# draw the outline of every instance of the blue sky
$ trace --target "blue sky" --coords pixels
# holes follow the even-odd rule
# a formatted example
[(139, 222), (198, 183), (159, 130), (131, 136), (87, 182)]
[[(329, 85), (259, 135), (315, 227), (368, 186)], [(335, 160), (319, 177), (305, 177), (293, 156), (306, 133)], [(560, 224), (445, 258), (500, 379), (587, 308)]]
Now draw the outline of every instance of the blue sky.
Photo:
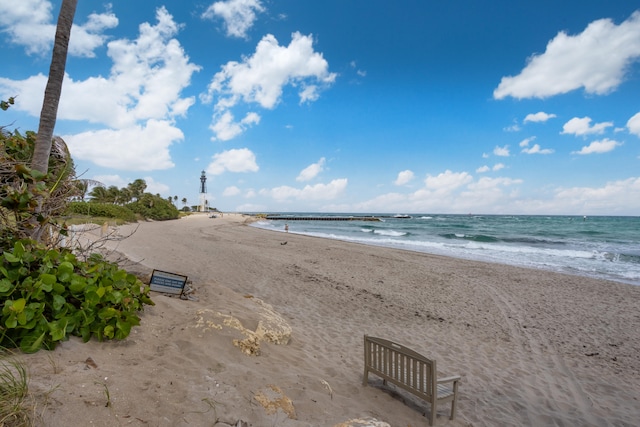
[[(147, 181), (149, 192), (186, 199), (190, 205), (198, 204), (200, 172), (206, 170), (209, 205), (225, 211), (266, 212), (335, 212), (640, 215), (640, 7), (636, 1), (512, 1), (334, 0), (118, 1), (103, 3), (79, 0), (55, 133), (66, 139), (80, 175), (122, 188), (139, 177)], [(25, 131), (37, 129), (60, 1), (23, 0), (0, 2), (0, 99), (17, 96), (15, 106), (0, 115), (0, 125)]]

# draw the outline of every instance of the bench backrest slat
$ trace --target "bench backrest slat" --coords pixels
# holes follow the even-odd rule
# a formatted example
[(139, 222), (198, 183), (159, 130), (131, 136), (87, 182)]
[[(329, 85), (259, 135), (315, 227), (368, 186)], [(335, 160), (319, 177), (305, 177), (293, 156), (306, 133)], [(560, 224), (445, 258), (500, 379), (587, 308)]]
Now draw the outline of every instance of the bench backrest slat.
[(373, 337), (365, 336), (365, 363), (368, 370), (406, 390), (428, 401), (433, 401), (436, 394), (436, 362), (431, 360), (408, 348), (388, 340)]

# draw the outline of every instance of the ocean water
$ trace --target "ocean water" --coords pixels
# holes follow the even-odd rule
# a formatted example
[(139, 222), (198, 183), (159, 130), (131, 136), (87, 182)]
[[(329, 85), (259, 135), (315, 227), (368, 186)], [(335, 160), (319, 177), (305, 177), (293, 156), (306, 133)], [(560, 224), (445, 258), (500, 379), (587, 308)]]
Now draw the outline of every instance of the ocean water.
[(389, 215), (299, 214), (286, 213), (281, 216), (325, 217), (370, 216), (381, 217), (381, 222), (358, 220), (344, 221), (298, 220), (285, 219), (257, 221), (252, 226), (283, 232), (286, 224), (290, 232), (319, 237), (442, 255), (581, 275), (640, 285), (640, 217), (577, 216), (447, 215), (412, 214), (409, 218), (398, 218)]

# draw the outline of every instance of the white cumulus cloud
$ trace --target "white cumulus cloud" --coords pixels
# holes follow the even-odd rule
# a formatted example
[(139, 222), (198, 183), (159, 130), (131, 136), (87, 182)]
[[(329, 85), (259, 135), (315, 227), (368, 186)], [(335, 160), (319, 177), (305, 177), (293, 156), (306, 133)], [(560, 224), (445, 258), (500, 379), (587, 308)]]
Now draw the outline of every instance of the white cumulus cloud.
[(637, 212), (640, 207), (640, 178), (636, 177), (632, 177), (624, 180), (611, 181), (600, 187), (583, 187), (559, 188), (556, 192), (555, 202), (564, 203), (563, 207), (566, 209), (576, 206), (584, 207), (589, 206), (589, 211), (605, 215), (612, 215), (612, 207), (623, 207), (627, 208), (632, 207), (627, 212)]
[(278, 201), (284, 201), (289, 199), (302, 200), (332, 200), (342, 194), (346, 188), (349, 180), (342, 178), (344, 179), (336, 179), (327, 184), (306, 185), (304, 188), (300, 189), (288, 186), (277, 187), (270, 190), (266, 190), (261, 193), (268, 195)]
[(241, 189), (236, 186), (229, 186), (224, 189), (222, 195), (227, 197), (234, 196), (235, 196), (241, 193)]
[(545, 98), (583, 88), (587, 93), (601, 95), (615, 90), (623, 81), (630, 65), (640, 57), (640, 11), (636, 11), (626, 20), (617, 26), (611, 19), (601, 19), (591, 22), (582, 33), (575, 35), (560, 32), (547, 44), (545, 53), (529, 57), (525, 68), (516, 76), (503, 77), (494, 92), (494, 98), (501, 99), (510, 96), (518, 99), (527, 98)]
[[(315, 101), (321, 89), (330, 85), (335, 81), (337, 75), (328, 71), (329, 64), (320, 53), (314, 51), (312, 37), (295, 32), (292, 36), (292, 40), (288, 46), (281, 46), (273, 35), (265, 35), (257, 46), (253, 56), (243, 58), (242, 62), (232, 61), (222, 66), (222, 70), (214, 75), (207, 92), (201, 95), (201, 100), (206, 103), (217, 97), (214, 121), (239, 103), (254, 104), (266, 109), (274, 109), (281, 100), (285, 87), (290, 86), (297, 88), (301, 103)], [(221, 138), (217, 133), (214, 138)]]
[(120, 39), (108, 43), (108, 56), (114, 61), (109, 78), (95, 77), (79, 82), (65, 82), (61, 110), (64, 118), (102, 123), (115, 127), (126, 126), (140, 120), (167, 118), (184, 115), (186, 111), (195, 101), (194, 97), (182, 98), (181, 91), (190, 85), (191, 77), (200, 67), (190, 62), (180, 43), (174, 37), (179, 30), (179, 25), (175, 23), (172, 16), (162, 7), (156, 11), (157, 25), (146, 23), (140, 25), (138, 38), (134, 40)]
[(597, 123), (592, 126), (591, 123), (592, 119), (588, 117), (579, 118), (575, 117), (563, 125), (563, 129), (562, 134), (572, 134), (578, 136), (583, 136), (591, 134), (600, 134), (604, 133), (606, 129), (613, 126), (613, 122), (605, 122)]
[(519, 145), (522, 149), (521, 152), (528, 154), (550, 154), (554, 153), (554, 149), (542, 149), (539, 144), (535, 144), (532, 146), (529, 144), (537, 138), (535, 136), (533, 137), (527, 138), (520, 142)]
[(496, 146), (493, 151), (493, 154), (497, 156), (504, 157), (509, 157), (510, 154), (509, 147), (510, 146), (506, 145), (503, 147)]
[(554, 153), (554, 149), (542, 149), (540, 145), (538, 144), (534, 144), (534, 145), (530, 147), (526, 147), (522, 149), (522, 152), (526, 154), (550, 154)]
[[(13, 2), (6, 1), (0, 2), (0, 31), (6, 34), (10, 43), (24, 47), (27, 54), (44, 55), (51, 51), (55, 34), (57, 17), (53, 16), (52, 5), (49, 0), (21, 0)], [(80, 23), (78, 17), (75, 17), (69, 44), (69, 55), (89, 57), (94, 57), (96, 48), (103, 46), (108, 37), (103, 32), (109, 29), (114, 28), (118, 25), (119, 21), (112, 12), (108, 10), (104, 13), (91, 13), (85, 23)]]
[(520, 184), (522, 183), (522, 180), (509, 178), (505, 177), (492, 178), (486, 177), (481, 177), (478, 181), (472, 182), (466, 187), (468, 190), (472, 190), (481, 191), (491, 189), (495, 189), (499, 187), (505, 187)]
[(218, 153), (213, 156), (213, 160), (205, 170), (213, 175), (220, 175), (227, 171), (236, 173), (247, 172), (257, 172), (259, 168), (256, 162), (255, 154), (250, 150), (246, 148), (240, 149), (232, 149)]
[(395, 181), (394, 182), (395, 185), (400, 186), (406, 185), (414, 179), (414, 173), (410, 170), (405, 170), (400, 172), (399, 172), (397, 177)]
[(97, 165), (121, 170), (144, 171), (167, 169), (175, 166), (168, 151), (171, 145), (184, 139), (182, 131), (167, 121), (157, 120), (149, 120), (143, 125), (135, 125), (122, 129), (104, 129), (63, 136), (74, 158), (91, 161)]
[(170, 191), (170, 187), (163, 183), (156, 181), (153, 177), (147, 176), (143, 178), (147, 186), (145, 192), (156, 194), (166, 194)]
[(640, 137), (640, 112), (639, 112), (629, 119), (627, 123), (627, 127), (630, 133)]
[(606, 138), (599, 141), (595, 141), (587, 146), (583, 146), (581, 150), (572, 152), (572, 154), (588, 155), (589, 154), (600, 154), (612, 151), (618, 146), (623, 145), (620, 142)]
[(296, 177), (296, 181), (302, 182), (312, 180), (320, 173), (324, 170), (324, 166), (327, 160), (323, 157), (316, 163), (312, 164), (308, 166), (300, 172), (300, 174)]
[(235, 121), (233, 114), (229, 111), (225, 111), (222, 115), (214, 116), (215, 122), (211, 124), (210, 129), (215, 133), (211, 140), (219, 140), (226, 141), (234, 138), (253, 125), (260, 123), (260, 117), (256, 112), (248, 113), (241, 121)]
[(548, 121), (548, 120), (556, 117), (556, 115), (554, 114), (550, 114), (543, 112), (540, 112), (536, 113), (528, 114), (524, 119), (524, 123), (531, 122), (544, 122)]
[(485, 173), (490, 171), (494, 171), (495, 172), (504, 169), (506, 166), (502, 163), (498, 163), (491, 167), (491, 169), (488, 165), (484, 165), (476, 169), (477, 174), (478, 173)]
[(220, 72), (216, 73), (208, 88), (208, 93), (203, 96), (203, 100), (210, 101), (215, 93), (221, 96), (217, 106), (224, 109), (231, 107), (242, 101), (249, 103), (258, 103), (262, 108), (270, 109), (274, 108), (281, 98), (284, 87), (289, 84), (294, 84), (304, 91), (311, 81), (330, 84), (335, 80), (336, 74), (328, 72), (328, 63), (321, 54), (313, 51), (313, 40), (311, 36), (305, 36), (297, 32), (292, 35), (292, 40), (289, 46), (280, 46), (274, 35), (267, 35), (258, 43), (255, 53), (250, 57), (244, 58), (243, 62), (232, 61), (225, 64)]
[(435, 176), (428, 175), (425, 181), (425, 187), (430, 190), (441, 192), (450, 192), (473, 181), (473, 177), (466, 172), (453, 172), (449, 170), (446, 171)]
[(259, 0), (229, 0), (225, 1), (218, 1), (210, 5), (202, 15), (203, 18), (210, 19), (216, 17), (222, 18), (225, 24), (227, 35), (231, 37), (243, 38), (247, 38), (247, 32), (253, 25), (257, 17), (257, 13), (263, 12), (265, 9)]
[(520, 148), (521, 147), (525, 147), (530, 146), (528, 145), (536, 139), (536, 137), (535, 136), (531, 136), (533, 137), (526, 138), (519, 143)]
[[(191, 62), (178, 41), (174, 38), (180, 28), (165, 8), (156, 9), (157, 24), (142, 23), (139, 27), (139, 35), (135, 40), (120, 39), (109, 42), (107, 53), (113, 63), (108, 77), (98, 76), (76, 81), (71, 75), (66, 74), (57, 119), (89, 122), (98, 125), (97, 129), (65, 137), (75, 156), (99, 165), (134, 170), (166, 169), (173, 166), (168, 149), (172, 143), (183, 139), (183, 133), (173, 125), (175, 118), (184, 115), (190, 106), (196, 102), (194, 97), (181, 97), (182, 91), (190, 85), (191, 76), (200, 68)], [(19, 102), (14, 107), (35, 117), (39, 116), (47, 78), (42, 73), (22, 80), (0, 79), (0, 97), (18, 95)], [(99, 129), (100, 124), (107, 128)]]
[(69, 44), (69, 54), (71, 55), (95, 58), (95, 50), (105, 44), (109, 37), (104, 34), (104, 31), (118, 26), (119, 22), (118, 18), (109, 11), (101, 14), (93, 13), (89, 15), (88, 20), (85, 24), (72, 26)]
[(501, 209), (517, 194), (518, 186), (523, 181), (516, 179), (501, 177), (492, 178), (488, 177), (482, 177), (476, 181), (472, 176), (465, 172), (453, 172), (449, 170), (435, 177), (429, 177), (425, 183), (425, 187), (405, 196), (392, 195), (391, 199), (396, 200), (391, 205), (396, 207), (396, 210), (401, 210), (417, 212), (435, 212), (439, 211), (468, 212), (478, 208), (485, 212), (494, 212)]

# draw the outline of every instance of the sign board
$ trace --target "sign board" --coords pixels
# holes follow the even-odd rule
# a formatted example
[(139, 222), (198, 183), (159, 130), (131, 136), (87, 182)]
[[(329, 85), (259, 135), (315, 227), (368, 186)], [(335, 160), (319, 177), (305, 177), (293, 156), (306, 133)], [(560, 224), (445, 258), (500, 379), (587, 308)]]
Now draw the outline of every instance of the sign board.
[(150, 289), (153, 291), (175, 294), (182, 294), (187, 280), (187, 276), (180, 275), (168, 272), (157, 270), (154, 269), (150, 281)]

